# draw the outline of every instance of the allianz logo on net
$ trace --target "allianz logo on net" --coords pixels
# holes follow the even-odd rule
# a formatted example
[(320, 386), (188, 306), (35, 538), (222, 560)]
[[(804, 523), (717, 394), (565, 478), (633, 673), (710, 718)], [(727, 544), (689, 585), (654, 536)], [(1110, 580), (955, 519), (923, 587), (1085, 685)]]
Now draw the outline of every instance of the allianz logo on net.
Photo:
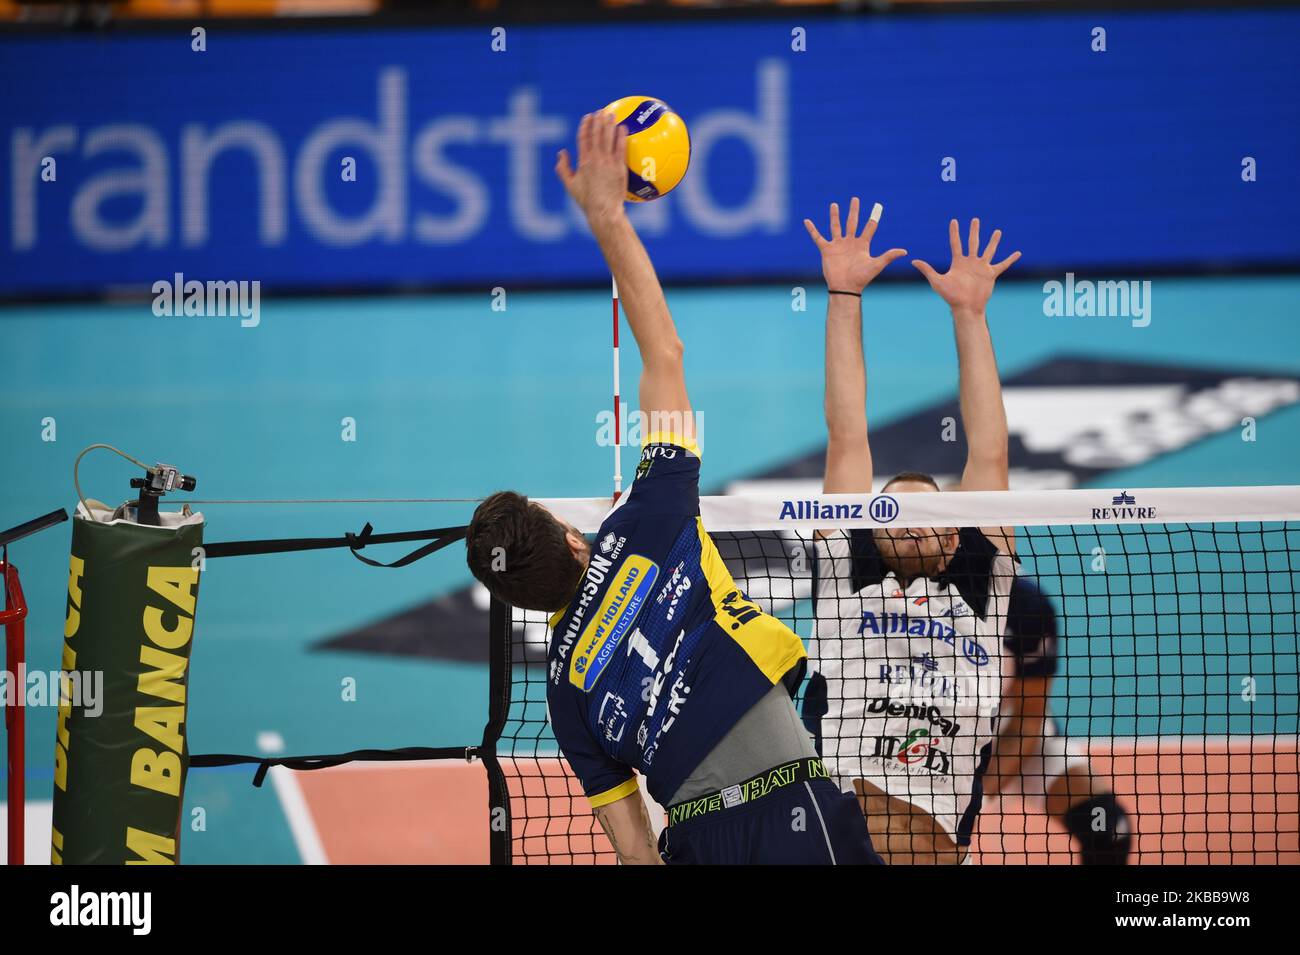
[(888, 495), (878, 495), (867, 502), (824, 503), (817, 500), (783, 500), (778, 520), (861, 520), (865, 513), (878, 523), (888, 523), (898, 517), (899, 509), (896, 499)]

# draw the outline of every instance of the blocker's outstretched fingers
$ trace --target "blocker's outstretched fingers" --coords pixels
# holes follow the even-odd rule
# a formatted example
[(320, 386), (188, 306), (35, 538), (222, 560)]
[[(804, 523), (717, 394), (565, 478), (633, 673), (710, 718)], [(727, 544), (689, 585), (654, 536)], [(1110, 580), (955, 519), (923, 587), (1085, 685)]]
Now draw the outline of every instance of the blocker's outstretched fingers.
[(832, 241), (842, 237), (840, 217), (838, 203), (832, 202), (830, 206), (830, 232)]
[[(912, 261), (912, 265), (917, 268), (932, 286), (939, 280), (939, 274), (927, 262), (918, 259)], [(953, 220), (955, 226), (956, 220)]]
[(954, 218), (950, 222), (950, 226), (949, 230), (950, 236), (950, 247), (952, 256), (954, 261), (962, 256), (962, 252), (959, 231), (959, 225), (958, 220)]
[(822, 236), (810, 219), (804, 218), (803, 223), (807, 231), (819, 250), (828, 244), (827, 240)]
[(851, 199), (847, 221), (845, 227), (845, 233), (849, 238), (853, 238), (857, 237), (860, 204), (859, 198), (855, 196)]
[(1000, 275), (1004, 272), (1021, 257), (1021, 251), (1016, 251), (1000, 262), (992, 265), (996, 275)]
[(981, 257), (985, 262), (991, 262), (1000, 241), (1002, 234), (1000, 229), (996, 229), (992, 235), (988, 245)]
[(974, 217), (971, 221), (969, 232), (968, 255), (971, 257), (978, 257), (979, 253), (979, 241), (980, 223), (978, 217)]
[(866, 226), (863, 231), (863, 235), (869, 242), (874, 236), (878, 227), (883, 208), (880, 203), (875, 203), (873, 207)]

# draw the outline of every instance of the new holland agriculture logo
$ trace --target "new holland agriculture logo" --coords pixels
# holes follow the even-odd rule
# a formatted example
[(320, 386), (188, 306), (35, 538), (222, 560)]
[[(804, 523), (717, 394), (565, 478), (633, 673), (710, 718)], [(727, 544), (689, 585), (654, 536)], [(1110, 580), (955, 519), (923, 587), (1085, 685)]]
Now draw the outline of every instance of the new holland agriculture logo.
[(577, 643), (570, 666), (569, 680), (572, 684), (585, 692), (590, 692), (648, 598), (658, 574), (658, 566), (643, 556), (632, 554), (623, 563), (613, 578), (595, 615)]

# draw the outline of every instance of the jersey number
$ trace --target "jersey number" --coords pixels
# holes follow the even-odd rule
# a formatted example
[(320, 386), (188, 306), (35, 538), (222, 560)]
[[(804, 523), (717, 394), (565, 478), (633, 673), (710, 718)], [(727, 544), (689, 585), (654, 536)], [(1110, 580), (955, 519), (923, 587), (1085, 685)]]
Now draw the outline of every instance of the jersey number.
[(627, 652), (630, 657), (635, 651), (649, 669), (654, 670), (658, 666), (659, 658), (657, 653), (640, 630), (636, 629), (630, 637), (627, 648)]

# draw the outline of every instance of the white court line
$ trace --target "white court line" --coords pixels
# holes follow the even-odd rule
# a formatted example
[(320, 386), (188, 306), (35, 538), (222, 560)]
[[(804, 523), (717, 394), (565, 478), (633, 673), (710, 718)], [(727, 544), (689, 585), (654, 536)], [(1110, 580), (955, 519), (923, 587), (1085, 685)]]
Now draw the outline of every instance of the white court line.
[[(49, 865), (51, 852), (52, 812), (52, 801), (39, 801), (27, 800), (24, 806), (24, 865)], [(7, 859), (7, 827), (0, 824), (0, 861)], [(6, 817), (8, 803), (0, 802), (0, 821)]]
[(309, 808), (296, 778), (295, 771), (282, 766), (273, 766), (269, 774), (304, 865), (328, 865), (329, 862)]

